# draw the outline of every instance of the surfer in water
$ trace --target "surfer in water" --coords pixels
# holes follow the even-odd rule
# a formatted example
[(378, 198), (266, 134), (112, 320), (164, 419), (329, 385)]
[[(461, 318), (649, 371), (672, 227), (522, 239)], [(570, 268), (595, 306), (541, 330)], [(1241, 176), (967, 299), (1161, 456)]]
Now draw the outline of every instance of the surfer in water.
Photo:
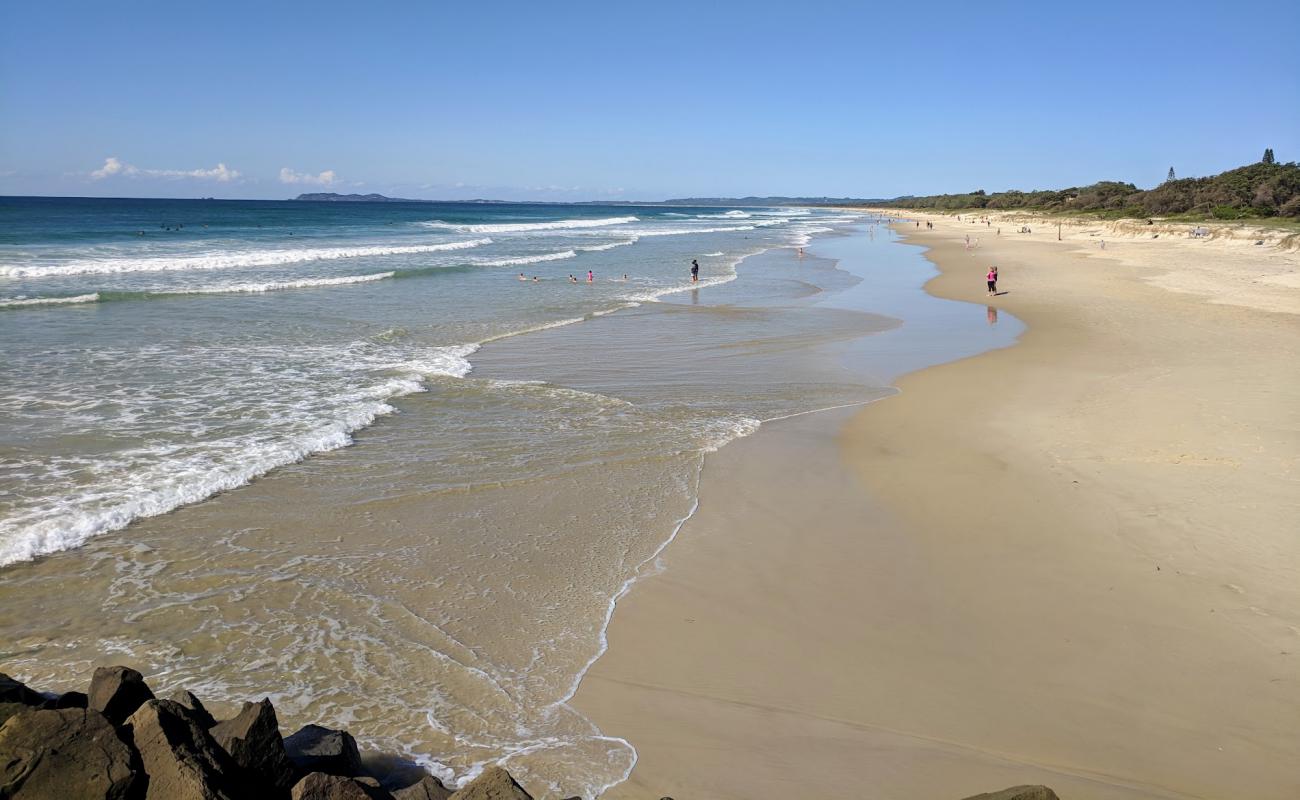
[(693, 259), (691, 269), (690, 268), (691, 280), (693, 282), (698, 282), (699, 272), (699, 266), (697, 260)]

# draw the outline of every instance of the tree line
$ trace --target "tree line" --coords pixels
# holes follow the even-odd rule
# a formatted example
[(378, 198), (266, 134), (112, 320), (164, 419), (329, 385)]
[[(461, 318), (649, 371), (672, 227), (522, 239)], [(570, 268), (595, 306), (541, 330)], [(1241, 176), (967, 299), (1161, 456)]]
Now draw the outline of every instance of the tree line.
[(1055, 190), (986, 192), (982, 190), (967, 193), (901, 197), (882, 204), (901, 208), (950, 210), (965, 209), (1011, 210), (1018, 209), (1049, 212), (1092, 212), (1115, 218), (1144, 218), (1156, 216), (1183, 216), (1200, 218), (1237, 219), (1281, 217), (1300, 218), (1300, 163), (1276, 163), (1270, 148), (1260, 162), (1207, 177), (1175, 179), (1172, 167), (1165, 182), (1151, 190), (1140, 190), (1132, 183), (1105, 181), (1086, 186)]

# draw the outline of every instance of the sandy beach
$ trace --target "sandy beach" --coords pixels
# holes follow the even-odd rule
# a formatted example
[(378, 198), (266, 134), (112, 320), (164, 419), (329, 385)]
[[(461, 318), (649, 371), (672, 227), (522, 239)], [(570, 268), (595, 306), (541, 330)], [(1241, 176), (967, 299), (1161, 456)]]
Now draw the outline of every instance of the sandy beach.
[[(940, 269), (926, 291), (1020, 318), (1029, 328), (1015, 346), (905, 376), (900, 394), (859, 409), (809, 415), (771, 424), (708, 458), (697, 511), (662, 557), (663, 568), (621, 600), (609, 631), (610, 649), (588, 674), (573, 702), (608, 734), (628, 738), (640, 755), (630, 780), (606, 797), (957, 798), (1018, 783), (1046, 783), (1064, 798), (1292, 798), (1300, 794), (1300, 512), (1297, 480), (1300, 338), (1299, 256), (1284, 236), (1214, 229), (1210, 237), (1188, 239), (1186, 228), (1083, 224), (1013, 234), (1025, 222), (911, 215), (936, 227), (898, 226)], [(1001, 268), (1000, 296), (987, 298), (983, 274), (991, 263)]]

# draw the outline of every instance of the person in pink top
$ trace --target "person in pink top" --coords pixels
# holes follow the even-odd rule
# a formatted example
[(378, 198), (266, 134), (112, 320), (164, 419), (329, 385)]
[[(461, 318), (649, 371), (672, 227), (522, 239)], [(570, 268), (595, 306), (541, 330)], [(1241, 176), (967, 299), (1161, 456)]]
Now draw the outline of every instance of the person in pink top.
[(594, 274), (592, 270), (588, 270), (587, 283), (594, 283)]
[(989, 270), (986, 276), (988, 293), (991, 296), (996, 295), (997, 291), (996, 285), (998, 276), (997, 266), (993, 266)]

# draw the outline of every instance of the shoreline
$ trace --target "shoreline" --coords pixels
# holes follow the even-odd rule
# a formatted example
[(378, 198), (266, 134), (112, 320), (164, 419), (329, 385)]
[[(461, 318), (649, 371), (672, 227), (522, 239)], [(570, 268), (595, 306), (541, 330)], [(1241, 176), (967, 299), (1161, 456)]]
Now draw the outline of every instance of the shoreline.
[[(628, 782), (606, 795), (613, 798), (672, 793), (733, 797), (772, 795), (780, 773), (758, 762), (769, 756), (821, 776), (802, 790), (826, 797), (853, 797), (859, 780), (885, 796), (959, 795), (979, 786), (1042, 781), (1069, 797), (1294, 796), (1300, 693), (1286, 661), (1298, 630), (1288, 578), (1296, 575), (1295, 555), (1285, 550), (1286, 478), (1268, 474), (1289, 460), (1286, 398), (1300, 395), (1285, 369), (1294, 318), (1163, 290), (1114, 251), (1096, 266), (1077, 243), (1005, 241), (968, 253), (952, 220), (935, 216), (937, 230), (908, 236), (942, 272), (924, 286), (934, 296), (977, 302), (984, 284), (977, 265), (996, 257), (1009, 293), (989, 305), (1024, 318), (1030, 328), (1016, 347), (912, 373), (899, 381), (902, 399), (873, 404), (837, 425), (814, 426), (781, 444), (774, 425), (716, 455), (700, 492), (702, 510), (664, 557), (669, 570), (631, 595), (610, 628), (610, 651), (593, 669), (574, 701), (604, 731), (624, 734), (643, 755)], [(854, 513), (875, 515), (876, 555), (910, 577), (900, 586), (872, 570), (882, 587), (845, 589), (834, 601), (860, 600), (855, 612), (878, 626), (841, 652), (807, 633), (808, 617), (777, 626), (758, 621), (799, 600), (788, 589), (853, 578), (837, 561), (854, 550), (852, 513), (828, 521), (836, 545), (819, 564), (763, 564), (753, 551), (790, 553), (795, 528), (761, 524), (742, 510), (776, 492), (782, 509), (808, 510), (782, 476), (807, 464), (822, 465), (821, 482), (839, 481), (840, 495), (800, 484), (798, 489), (841, 506), (857, 487), (874, 501)], [(1208, 386), (1193, 416), (1233, 408), (1234, 394), (1231, 374), (1264, 371), (1269, 400), (1234, 409), (1241, 423), (1219, 436), (1212, 425), (1182, 427), (1150, 393), (1175, 406), (1188, 395), (1158, 385), (1164, 377)], [(1246, 521), (1259, 541), (1237, 551), (1219, 529), (1233, 518), (1194, 500), (1207, 486), (1188, 472), (1229, 468), (1194, 451), (1201, 446), (1232, 450), (1239, 476), (1217, 478), (1253, 510)], [(1074, 463), (1089, 466), (1086, 501), (1071, 497), (1077, 477), (1039, 491), (1037, 476), (1053, 484), (1067, 467), (1041, 463), (1040, 453), (1070, 444), (1100, 451)], [(1182, 461), (1104, 457), (1152, 426), (1151, 439), (1188, 438)], [(1086, 409), (1102, 427), (1080, 431), (1069, 415), (1018, 400), (1031, 391), (1072, 398), (1091, 392)], [(758, 641), (829, 663), (821, 671), (779, 660), (757, 669), (737, 657)], [(1160, 509), (1194, 501), (1186, 517), (1145, 524), (1128, 487), (1151, 492)], [(758, 730), (774, 718), (797, 723), (814, 744), (787, 741), (782, 753)], [(1274, 448), (1262, 458), (1245, 453), (1247, 425), (1273, 431)], [(1023, 482), (994, 490), (1003, 508), (986, 508), (980, 485), (1011, 470)], [(786, 463), (788, 470), (748, 468), (758, 491), (725, 476), (745, 470), (742, 460)], [(1133, 426), (1097, 407), (1134, 394)], [(1195, 334), (1208, 313), (1233, 319), (1218, 339)], [(867, 682), (837, 695), (820, 686), (847, 671)], [(1073, 522), (1075, 539), (1026, 530), (1026, 519), (1050, 526)], [(999, 666), (996, 654), (1021, 649), (1037, 666)], [(1189, 334), (1208, 359), (1175, 359)], [(806, 612), (852, 621), (828, 599)], [(1056, 628), (1078, 634), (1084, 643), (1067, 647), (1053, 640)], [(1122, 348), (1109, 359), (1093, 357), (1097, 338)], [(728, 574), (738, 569), (769, 591), (757, 594)], [(1219, 348), (1251, 363), (1237, 370), (1217, 354)], [(943, 518), (933, 498), (947, 498), (958, 510)], [(748, 602), (743, 618), (715, 606)], [(1194, 586), (1152, 586), (1152, 574)], [(1098, 522), (1096, 510), (1113, 508), (1122, 515)], [(1157, 343), (1138, 354), (1132, 336)], [(873, 608), (888, 608), (896, 617), (876, 621)], [(802, 446), (810, 452), (802, 462), (789, 455)], [(860, 726), (830, 731), (843, 718)], [(1081, 296), (1114, 300), (1080, 305)], [(1088, 257), (1084, 271), (1065, 265)], [(1018, 424), (990, 431), (1001, 418)], [(1281, 285), (1278, 303), (1294, 301)], [(991, 401), (994, 420), (980, 412)]]

